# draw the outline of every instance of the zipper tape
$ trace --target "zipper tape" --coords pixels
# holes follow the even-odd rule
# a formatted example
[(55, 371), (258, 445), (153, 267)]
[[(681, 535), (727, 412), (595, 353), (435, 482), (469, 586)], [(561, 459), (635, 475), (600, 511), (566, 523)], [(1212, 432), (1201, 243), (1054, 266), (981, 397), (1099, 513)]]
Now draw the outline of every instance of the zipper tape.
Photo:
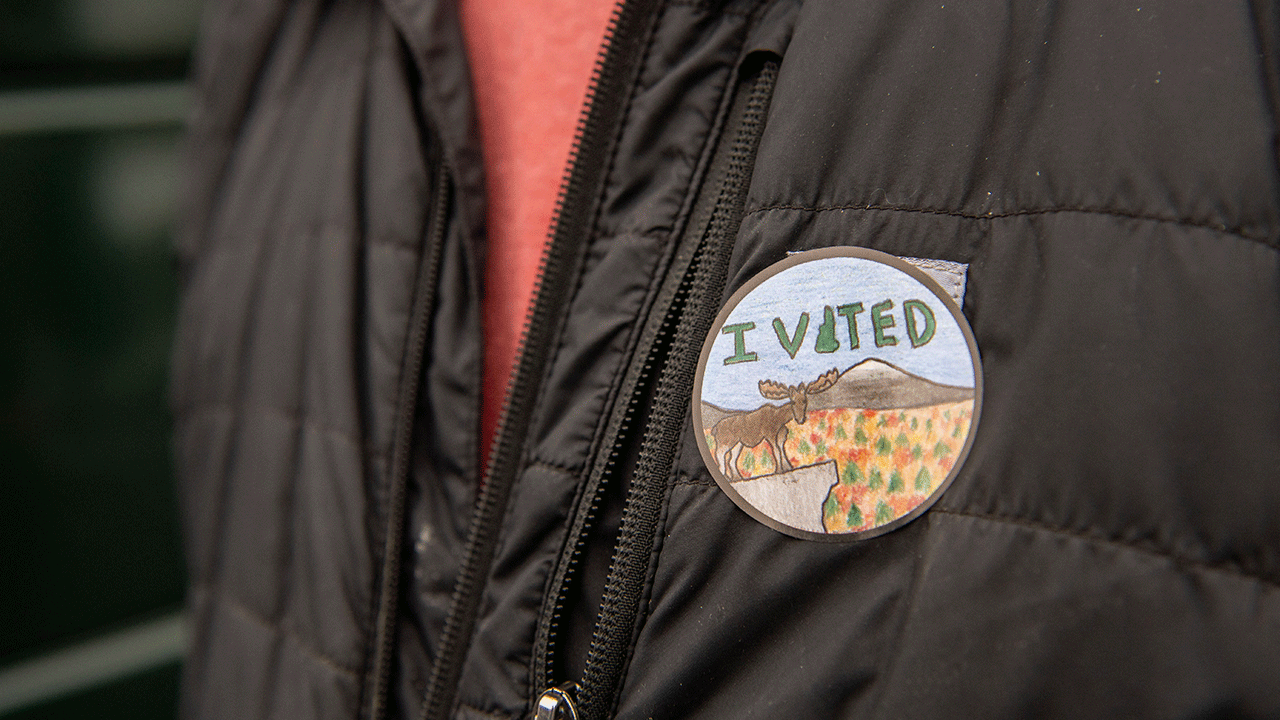
[(571, 155), (571, 170), (562, 188), (553, 225), (554, 233), (544, 255), (535, 286), (535, 300), (523, 335), (516, 365), (499, 420), (497, 436), (483, 486), (472, 516), (461, 566), (421, 709), (422, 720), (445, 720), (453, 706), (463, 663), (470, 642), (509, 495), (520, 468), (532, 404), (539, 391), (550, 346), (557, 335), (573, 274), (585, 247), (614, 134), (639, 67), (640, 51), (658, 5), (657, 0), (630, 0), (620, 5), (606, 33), (605, 45), (588, 92), (588, 102)]
[(415, 285), (412, 314), (400, 384), (386, 514), (386, 533), (382, 550), (382, 563), (375, 631), (374, 656), (366, 682), (368, 702), (365, 717), (369, 720), (382, 720), (386, 713), (395, 640), (395, 631), (405, 518), (406, 485), (410, 470), (413, 418), (417, 402), (428, 329), (433, 312), (452, 189), (450, 171), (446, 164), (438, 169), (435, 200), (419, 275)]
[(584, 720), (599, 720), (612, 712), (641, 611), (641, 603), (669, 475), (689, 407), (699, 349), (717, 311), (754, 164), (754, 160), (777, 75), (778, 63), (773, 59), (764, 62), (751, 79), (735, 138), (727, 156), (724, 177), (704, 240), (695, 255), (693, 267), (672, 304), (670, 318), (675, 330), (666, 358), (652, 357), (653, 365), (662, 367), (635, 471), (623, 513), (622, 526), (580, 689), (577, 711)]
[[(594, 526), (603, 504), (617, 502), (618, 507), (603, 507), (605, 513), (620, 512), (647, 416), (643, 411), (655, 388), (654, 358), (665, 358), (674, 334), (672, 305), (682, 305), (687, 295), (691, 267), (701, 247), (726, 176), (730, 145), (745, 107), (746, 93), (740, 92), (745, 62), (739, 61), (727, 81), (717, 123), (712, 129), (713, 144), (698, 171), (697, 187), (701, 187), (688, 213), (688, 218), (676, 232), (676, 240), (660, 272), (663, 278), (655, 297), (642, 317), (648, 318), (632, 352), (632, 358), (645, 358), (644, 362), (631, 362), (617, 390), (617, 399), (598, 446), (609, 450), (597, 453), (576, 499), (565, 543), (544, 598), (532, 654), (531, 687), (540, 688), (552, 687), (558, 679), (570, 679), (563, 663), (580, 659), (563, 657), (562, 616), (571, 593), (578, 593), (581, 600), (585, 590), (573, 587), (587, 567), (581, 562), (589, 542), (607, 541), (610, 554), (617, 541), (616, 531), (608, 538), (599, 536)], [(603, 577), (601, 583), (596, 599), (603, 594)], [(585, 649), (579, 664), (585, 664)]]

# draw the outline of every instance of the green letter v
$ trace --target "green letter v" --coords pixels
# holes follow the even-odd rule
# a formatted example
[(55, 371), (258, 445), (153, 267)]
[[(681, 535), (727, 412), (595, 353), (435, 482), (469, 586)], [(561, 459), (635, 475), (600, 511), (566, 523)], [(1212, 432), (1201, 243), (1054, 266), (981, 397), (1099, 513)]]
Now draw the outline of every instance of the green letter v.
[(801, 345), (807, 331), (810, 317), (807, 312), (801, 314), (794, 335), (788, 337), (783, 321), (779, 318), (775, 318), (772, 324), (779, 341), (793, 360)]

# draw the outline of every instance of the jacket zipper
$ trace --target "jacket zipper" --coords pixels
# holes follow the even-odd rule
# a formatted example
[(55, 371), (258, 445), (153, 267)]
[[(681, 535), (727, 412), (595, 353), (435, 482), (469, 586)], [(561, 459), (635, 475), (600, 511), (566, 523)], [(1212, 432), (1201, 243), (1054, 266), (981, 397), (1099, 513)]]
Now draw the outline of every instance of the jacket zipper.
[(413, 304), (395, 419), (395, 429), (386, 512), (386, 530), (382, 552), (382, 563), (375, 631), (374, 655), (366, 684), (368, 691), (365, 719), (383, 720), (386, 712), (393, 656), (403, 534), (407, 479), (410, 471), (413, 419), (416, 407), (428, 330), (432, 315), (452, 190), (450, 170), (447, 166), (440, 166), (436, 180), (434, 206), (429, 220), (428, 235), (414, 288)]
[(445, 720), (453, 707), (462, 664), (473, 632), (486, 577), (493, 558), (502, 517), (521, 462), (533, 401), (538, 392), (549, 351), (568, 300), (572, 275), (588, 239), (614, 133), (625, 108), (628, 92), (640, 63), (644, 39), (659, 0), (625, 0), (619, 3), (607, 30), (604, 44), (587, 95), (587, 101), (571, 154), (570, 171), (562, 187), (553, 224), (554, 232), (544, 253), (535, 285), (535, 299), (520, 343), (519, 358), (507, 390), (486, 474), (471, 518), (459, 573), (422, 704), (422, 720)]
[[(576, 539), (561, 558), (552, 589), (557, 605), (539, 628), (539, 642), (535, 649), (535, 681), (545, 689), (535, 703), (535, 720), (558, 718), (599, 720), (612, 713), (636, 624), (659, 518), (688, 408), (701, 345), (716, 315), (753, 168), (755, 155), (777, 74), (776, 56), (748, 58), (723, 136), (734, 139), (716, 150), (706, 185), (720, 189), (698, 201), (690, 228), (669, 270), (670, 281), (657, 299), (652, 316), (663, 318), (640, 344), (646, 360), (631, 382), (630, 401), (616, 424), (612, 452), (586, 488), (587, 510), (579, 513), (572, 530)], [(621, 481), (618, 462), (638, 426), (644, 425), (644, 432), (623, 511), (622, 523), (581, 684), (554, 685), (550, 676), (563, 597), (605, 483)], [(641, 417), (649, 397), (653, 406), (647, 419)]]

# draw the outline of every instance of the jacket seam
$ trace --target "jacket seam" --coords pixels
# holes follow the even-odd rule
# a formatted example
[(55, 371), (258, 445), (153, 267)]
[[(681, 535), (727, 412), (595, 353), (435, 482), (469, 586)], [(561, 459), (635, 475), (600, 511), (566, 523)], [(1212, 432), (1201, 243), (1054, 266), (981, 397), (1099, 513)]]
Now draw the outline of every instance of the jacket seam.
[[(708, 0), (673, 0), (666, 3), (665, 7), (669, 8), (674, 7), (687, 7), (704, 12), (709, 12), (711, 8)], [(716, 10), (716, 13), (720, 15), (730, 15), (747, 18), (752, 16), (755, 12), (734, 8), (725, 8)]]
[[(223, 211), (236, 170), (237, 161), (243, 149), (243, 136), (247, 124), (264, 115), (266, 106), (275, 105), (278, 94), (264, 95), (269, 73), (259, 70), (245, 84), (243, 92), (237, 100), (233, 117), (220, 117), (214, 112), (211, 100), (214, 74), (225, 67), (226, 57), (231, 51), (225, 41), (210, 47), (208, 52), (197, 52), (197, 96), (194, 103), (192, 137), (211, 136), (225, 141), (225, 147), (218, 149), (215, 176), (200, 200), (198, 207), (199, 217), (196, 225), (188, 230), (192, 244), (190, 262), (201, 256), (204, 244), (215, 237), (215, 232), (222, 221)], [(278, 53), (289, 23), (291, 6), (277, 8), (269, 19), (270, 28), (269, 37), (254, 60), (260, 64)], [(219, 13), (208, 35), (224, 37), (225, 28), (235, 24), (230, 13)], [(274, 140), (279, 128), (278, 122), (269, 133)]]
[(1191, 558), (1163, 549), (1103, 536), (1092, 532), (1067, 528), (1033, 520), (995, 514), (934, 507), (930, 512), (975, 519), (1076, 538), (1100, 545), (1107, 545), (1174, 562), (1179, 566), (1188, 569), (1217, 573), (1243, 580), (1251, 581), (1274, 590), (1280, 590), (1280, 581), (1263, 575), (1227, 565), (1217, 564)]
[[(211, 531), (212, 537), (199, 579), (212, 586), (225, 575), (224, 564), (231, 538), (228, 528), (237, 486), (244, 481), (232, 472), (240, 457), (245, 425), (243, 416), (233, 414), (229, 423), (225, 441), (220, 444), (217, 461), (220, 465), (218, 475), (226, 479), (218, 484), (215, 503), (212, 508), (214, 515)], [(268, 266), (283, 249), (279, 246), (257, 243), (248, 254), (253, 260), (246, 284), (246, 300), (242, 323), (234, 333), (235, 343), (229, 355), (235, 358), (235, 368), (247, 368), (254, 353), (256, 334), (260, 328), (262, 308), (261, 300)], [(229, 393), (237, 404), (243, 404), (249, 395), (248, 372), (236, 373)], [(208, 614), (193, 626), (196, 637), (206, 638), (211, 630), (213, 618)], [(217, 232), (207, 228), (203, 237), (218, 237)], [(212, 217), (207, 220), (216, 228), (220, 220)], [(190, 291), (192, 284), (189, 278), (185, 291)]]
[[(871, 706), (874, 710), (873, 715), (880, 715), (887, 689), (894, 684), (906, 645), (903, 641), (910, 629), (912, 612), (917, 603), (922, 584), (921, 580), (925, 573), (930, 559), (922, 552), (914, 557), (914, 564), (897, 628), (893, 635), (892, 652), (885, 659), (880, 669), (886, 681), (877, 683), (877, 689)], [(928, 529), (916, 531), (927, 533)]]
[(325, 436), (344, 441), (367, 452), (382, 453), (385, 449), (372, 440), (363, 438), (352, 432), (318, 420), (310, 413), (293, 411), (268, 405), (225, 402), (195, 403), (194, 404), (174, 410), (177, 422), (191, 422), (203, 417), (218, 415), (228, 415), (235, 417), (254, 415), (275, 418), (289, 425), (303, 425)]
[(525, 470), (535, 467), (546, 469), (561, 473), (566, 475), (575, 476), (582, 470), (582, 467), (553, 461), (545, 460), (534, 457), (530, 459), (525, 468)]
[[(670, 248), (659, 248), (648, 268), (644, 297), (637, 311), (627, 325), (626, 337), (605, 389), (604, 407), (598, 414), (592, 431), (587, 458), (598, 458), (600, 453), (608, 450), (603, 445), (613, 411), (619, 402), (629, 402), (630, 398), (622, 397), (622, 387), (627, 370), (634, 361), (646, 362), (637, 354), (645, 351), (640, 346), (649, 318), (654, 310), (666, 274), (663, 270), (664, 264), (669, 272), (671, 258)], [(638, 237), (664, 243), (670, 235), (656, 237), (634, 234), (618, 234), (614, 238)], [(585, 461), (580, 468), (588, 473), (594, 465), (594, 461)]]
[(697, 479), (693, 476), (683, 471), (676, 474), (678, 478), (671, 483), (672, 486), (686, 486), (713, 487), (717, 486), (714, 480), (707, 480)]
[[(935, 506), (926, 515), (936, 513), (968, 518), (1009, 525), (1081, 539), (1095, 544), (1112, 546), (1175, 562), (1182, 567), (1202, 571), (1219, 573), (1240, 579), (1255, 582), (1276, 590), (1280, 590), (1280, 580), (1260, 573), (1252, 572), (1228, 565), (1212, 563), (1192, 558), (1164, 549), (1104, 536), (1094, 532), (1063, 527), (1039, 521), (1005, 515), (943, 508)], [(679, 474), (689, 479), (676, 480), (673, 485), (715, 488), (714, 484), (699, 482), (684, 473)]]
[[(530, 451), (516, 476), (516, 481), (512, 486), (513, 495), (517, 486), (522, 485), (526, 473), (533, 467), (562, 475), (574, 484), (574, 505), (581, 492), (579, 479), (582, 469), (557, 462), (538, 458)], [(494, 562), (504, 556), (505, 550), (510, 540), (510, 533), (499, 532), (494, 549)], [(518, 691), (521, 697), (528, 696), (534, 690), (533, 665), (532, 659), (528, 664), (528, 672), (522, 674), (526, 686)], [(460, 708), (464, 707), (488, 717), (508, 717), (490, 714), (463, 700), (461, 687), (459, 687), (459, 697), (455, 704)], [(517, 503), (508, 502), (504, 513), (501, 527), (506, 528), (511, 526), (516, 510)], [(545, 600), (549, 585), (554, 575), (554, 565), (546, 571), (539, 596)], [(556, 533), (563, 532), (564, 539), (556, 543), (559, 548), (568, 541), (569, 528), (567, 524), (561, 522), (557, 527)], [(534, 648), (537, 643), (536, 621), (532, 637), (529, 641), (529, 648)]]
[(232, 254), (253, 254), (263, 247), (286, 240), (299, 241), (323, 239), (331, 235), (350, 241), (361, 251), (384, 249), (397, 253), (417, 255), (421, 250), (420, 244), (415, 245), (413, 240), (402, 234), (391, 230), (381, 230), (366, 232), (356, 227), (339, 223), (328, 222), (288, 227), (278, 232), (271, 232), (271, 237), (261, 237), (248, 240), (221, 232), (209, 238), (205, 246), (191, 256), (190, 261), (203, 263), (221, 255)]
[[(276, 614), (282, 616), (291, 603), (293, 593), (297, 583), (296, 538), (298, 519), (298, 503), (299, 487), (302, 483), (304, 450), (309, 429), (306, 424), (300, 422), (293, 426), (290, 439), (293, 445), (290, 449), (289, 465), (291, 469), (288, 481), (283, 490), (285, 496), (285, 511), (281, 524), (288, 540), (282, 544), (283, 555), (280, 576), (285, 580), (276, 600)], [(305, 346), (310, 344), (313, 333), (313, 293), (306, 293), (301, 305), (300, 342)], [(305, 386), (300, 386), (296, 389), (299, 406), (300, 417), (307, 413), (308, 400)], [(315, 257), (312, 253), (305, 264), (308, 274), (315, 269)], [(328, 658), (308, 645), (307, 649), (323, 662)], [(300, 648), (304, 645), (298, 635), (292, 635)], [(335, 662), (325, 663), (333, 667), (342, 667)], [(354, 682), (361, 682), (357, 675)]]
[(1074, 207), (1056, 207), (985, 213), (967, 213), (962, 211), (920, 206), (856, 203), (832, 205), (806, 205), (782, 203), (760, 207), (744, 212), (744, 218), (757, 214), (779, 210), (794, 210), (810, 212), (842, 211), (846, 210), (865, 211), (882, 211), (927, 214), (978, 220), (986, 220), (1030, 216), (1074, 213), (1115, 217), (1205, 229), (1237, 237), (1277, 249), (1273, 239), (1267, 236), (1248, 232), (1241, 227), (1228, 227), (1220, 223), (1184, 218), (1147, 214), (1115, 208), (1078, 206)]
[(509, 720), (516, 716), (505, 713), (496, 711), (489, 711), (483, 710), (471, 704), (464, 702), (459, 702), (458, 706), (460, 710), (465, 710), (470, 713), (488, 718), (494, 718), (500, 720)]
[(318, 648), (308, 639), (295, 629), (285, 625), (279, 621), (267, 617), (252, 608), (246, 603), (223, 588), (209, 585), (205, 583), (198, 583), (195, 587), (204, 586), (210, 588), (217, 599), (215, 602), (221, 602), (246, 619), (266, 629), (292, 639), (306, 655), (335, 671), (358, 680), (361, 674), (356, 670), (347, 667)]

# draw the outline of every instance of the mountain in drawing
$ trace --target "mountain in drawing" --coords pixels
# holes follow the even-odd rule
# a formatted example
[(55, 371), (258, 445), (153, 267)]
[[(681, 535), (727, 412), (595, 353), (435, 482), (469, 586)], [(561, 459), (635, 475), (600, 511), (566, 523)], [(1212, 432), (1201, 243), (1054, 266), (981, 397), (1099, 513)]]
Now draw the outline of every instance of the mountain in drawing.
[(808, 400), (809, 409), (858, 408), (873, 410), (914, 408), (962, 401), (975, 397), (974, 388), (939, 384), (905, 371), (891, 364), (871, 357), (861, 362), (842, 373), (836, 383), (825, 391), (811, 395)]

